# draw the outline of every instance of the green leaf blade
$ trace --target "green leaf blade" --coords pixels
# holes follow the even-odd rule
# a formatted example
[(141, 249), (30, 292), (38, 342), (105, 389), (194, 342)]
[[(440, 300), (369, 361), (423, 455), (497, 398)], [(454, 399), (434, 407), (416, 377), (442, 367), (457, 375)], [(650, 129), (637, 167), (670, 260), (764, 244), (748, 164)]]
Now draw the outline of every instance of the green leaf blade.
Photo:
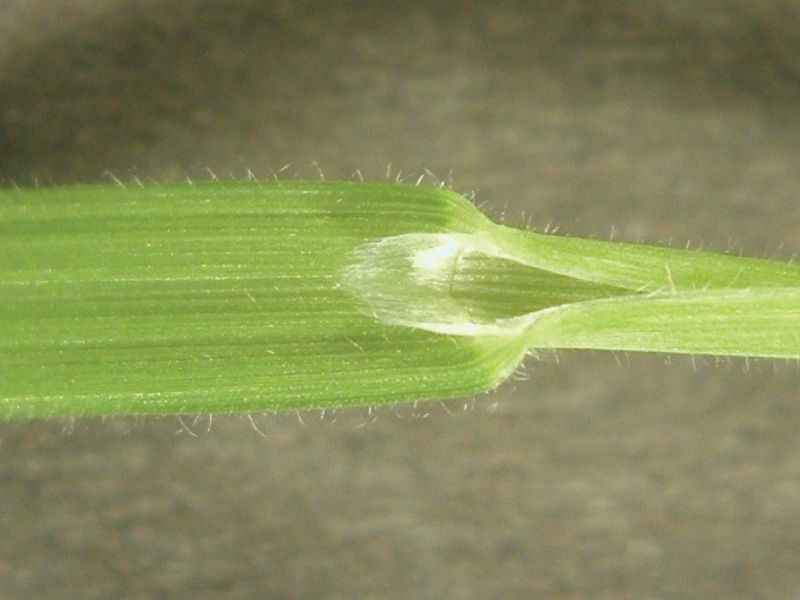
[(782, 358), (798, 358), (800, 354), (800, 288), (753, 288), (726, 290), (707, 290), (700, 292), (683, 292), (655, 297), (631, 296), (563, 306), (544, 311), (526, 334), (531, 345), (538, 347), (588, 349)]

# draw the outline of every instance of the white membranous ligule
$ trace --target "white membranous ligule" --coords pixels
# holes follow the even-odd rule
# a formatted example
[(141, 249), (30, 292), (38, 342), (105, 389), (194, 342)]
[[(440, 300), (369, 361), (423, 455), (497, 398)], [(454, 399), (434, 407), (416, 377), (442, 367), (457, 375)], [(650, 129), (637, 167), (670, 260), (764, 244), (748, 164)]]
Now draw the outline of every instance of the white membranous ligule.
[(452, 294), (452, 284), (462, 262), (467, 257), (476, 255), (513, 260), (486, 236), (478, 234), (449, 233), (445, 234), (405, 234), (367, 243), (354, 250), (352, 263), (342, 272), (341, 281), (342, 287), (357, 300), (359, 311), (386, 323), (417, 328), (443, 334), (463, 336), (519, 336), (535, 321), (536, 312), (508, 318), (480, 319)]

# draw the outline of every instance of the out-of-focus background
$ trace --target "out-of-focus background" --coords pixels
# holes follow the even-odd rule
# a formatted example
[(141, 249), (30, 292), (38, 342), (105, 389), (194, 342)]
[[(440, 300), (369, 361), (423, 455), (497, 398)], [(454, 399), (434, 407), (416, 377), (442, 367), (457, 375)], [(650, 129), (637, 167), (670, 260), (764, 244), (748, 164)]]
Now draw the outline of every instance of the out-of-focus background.
[[(181, 422), (176, 418), (0, 423), (0, 598), (331, 598), (800, 598), (800, 367), (795, 363), (566, 352), (528, 361), (522, 374), (493, 394), (448, 403), (295, 415), (218, 416)], [(800, 2), (794, 0), (589, 0), (389, 2), (301, 0), (0, 0), (0, 181), (1, 185), (174, 179), (267, 176), (288, 164), (283, 176), (381, 179), (430, 172), (475, 197), (496, 220), (577, 235), (706, 247), (788, 259), (800, 248)]]

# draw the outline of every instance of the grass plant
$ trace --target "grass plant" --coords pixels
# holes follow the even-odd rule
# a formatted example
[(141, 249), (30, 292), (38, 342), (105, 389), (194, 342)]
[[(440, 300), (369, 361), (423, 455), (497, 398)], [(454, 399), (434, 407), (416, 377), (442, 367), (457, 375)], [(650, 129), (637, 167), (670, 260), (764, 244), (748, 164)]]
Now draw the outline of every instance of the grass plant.
[(800, 267), (790, 263), (689, 250), (546, 235), (494, 224), (465, 198), (447, 189), (402, 184), (292, 181), (130, 186), (109, 185), (0, 190), (0, 417), (32, 417), (56, 415), (166, 414), (321, 408), (467, 396), (496, 387), (516, 369), (527, 354), (538, 350), (579, 348), (655, 352), (800, 358)]

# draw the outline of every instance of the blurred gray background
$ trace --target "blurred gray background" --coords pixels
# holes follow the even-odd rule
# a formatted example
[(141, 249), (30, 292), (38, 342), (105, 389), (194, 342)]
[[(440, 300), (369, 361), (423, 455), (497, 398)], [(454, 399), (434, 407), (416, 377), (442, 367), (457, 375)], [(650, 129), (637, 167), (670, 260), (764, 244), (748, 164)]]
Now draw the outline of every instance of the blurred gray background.
[[(800, 367), (795, 363), (566, 352), (528, 361), (522, 373), (495, 393), (453, 402), (295, 415), (218, 416), (181, 422), (176, 418), (0, 423), (0, 598), (331, 598), (800, 598)], [(705, 247), (789, 259), (800, 247), (800, 2), (793, 0), (563, 0), (470, 2), (69, 0), (0, 0), (0, 185), (120, 180), (226, 177), (267, 176), (288, 164), (285, 176), (340, 178), (433, 174), (475, 197), (498, 221), (579, 235)]]

